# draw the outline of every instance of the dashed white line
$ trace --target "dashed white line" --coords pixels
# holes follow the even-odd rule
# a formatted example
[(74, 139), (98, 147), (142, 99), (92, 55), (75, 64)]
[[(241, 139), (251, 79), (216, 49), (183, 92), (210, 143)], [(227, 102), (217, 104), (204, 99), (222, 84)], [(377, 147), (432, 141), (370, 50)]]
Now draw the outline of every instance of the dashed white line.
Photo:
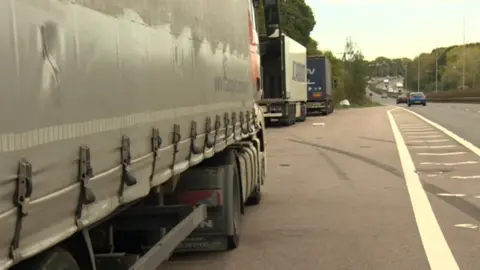
[(473, 175), (471, 176), (452, 176), (449, 178), (454, 179), (463, 179), (461, 180), (470, 179), (480, 179), (480, 175)]
[(457, 135), (451, 131), (440, 125), (424, 117), (417, 113), (407, 109), (400, 107), (396, 108), (401, 109), (408, 112), (434, 127), (441, 131), (467, 148), (479, 156), (480, 156), (480, 149), (471, 143)]
[(444, 193), (438, 193), (435, 195), (442, 197), (464, 197), (468, 195), (465, 194), (460, 194)]
[(402, 132), (406, 135), (439, 135), (441, 134), (437, 131), (425, 131), (419, 132), (405, 131), (407, 132)]
[(410, 138), (418, 138), (416, 139), (423, 138), (439, 138), (443, 136), (441, 135), (417, 135), (419, 136), (414, 135), (412, 136), (407, 136)]
[(422, 123), (423, 124), (402, 124), (401, 123), (400, 128), (427, 128), (432, 126), (426, 124)]
[(479, 162), (475, 161), (464, 161), (462, 162), (457, 162), (447, 163), (429, 162), (422, 162), (419, 164), (424, 165), (435, 165), (452, 166), (461, 165), (476, 164)]
[(459, 270), (459, 267), (441, 230), (418, 175), (415, 172), (416, 170), (408, 149), (390, 110), (387, 112), (395, 140), (401, 163), (407, 188), (411, 202), (418, 229), (427, 258), (431, 269), (434, 270), (446, 269), (453, 270)]
[(412, 148), (423, 149), (437, 149), (454, 148), (458, 146), (454, 145), (436, 145), (426, 146), (422, 145), (424, 146), (411, 146)]
[(435, 130), (435, 129), (431, 127), (425, 128), (426, 127), (423, 127), (419, 128), (403, 128), (400, 130), (405, 131), (431, 131)]
[(459, 155), (466, 154), (466, 152), (448, 152), (444, 153), (417, 153), (417, 155), (422, 156), (442, 156)]
[(407, 142), (412, 143), (432, 143), (445, 142), (450, 140), (447, 139), (436, 139), (432, 140), (410, 140)]
[(478, 229), (479, 227), (479, 226), (475, 224), (466, 223), (464, 224), (455, 224), (454, 226), (458, 228), (474, 229)]

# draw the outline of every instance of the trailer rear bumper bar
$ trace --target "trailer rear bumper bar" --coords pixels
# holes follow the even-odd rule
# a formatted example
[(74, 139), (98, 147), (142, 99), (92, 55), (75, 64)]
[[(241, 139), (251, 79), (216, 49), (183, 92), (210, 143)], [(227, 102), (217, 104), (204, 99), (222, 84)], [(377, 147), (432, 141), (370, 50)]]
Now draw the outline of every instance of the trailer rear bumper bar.
[(325, 101), (318, 101), (316, 102), (307, 102), (307, 109), (311, 109), (324, 108), (326, 107)]
[(156, 269), (163, 262), (169, 259), (170, 256), (179, 244), (189, 236), (198, 226), (202, 222), (207, 218), (207, 205), (199, 205), (176, 226), (173, 228), (144, 255), (132, 266), (128, 270), (149, 270)]
[(279, 118), (283, 117), (283, 113), (264, 113), (264, 117), (267, 118)]

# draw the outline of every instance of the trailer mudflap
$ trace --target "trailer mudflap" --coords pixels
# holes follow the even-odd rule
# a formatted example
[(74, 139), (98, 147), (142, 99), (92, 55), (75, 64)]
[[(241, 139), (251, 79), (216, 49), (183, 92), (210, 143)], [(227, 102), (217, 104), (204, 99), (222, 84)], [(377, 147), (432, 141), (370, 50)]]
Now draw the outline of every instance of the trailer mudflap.
[(122, 218), (116, 219), (114, 225), (115, 230), (125, 230), (129, 231), (142, 230), (157, 230), (161, 228), (171, 228), (167, 233), (142, 256), (138, 259), (138, 255), (131, 255), (123, 253), (115, 254), (101, 254), (96, 257), (96, 264), (104, 266), (109, 265), (105, 269), (128, 270), (150, 270), (155, 269), (165, 261), (169, 259), (171, 255), (179, 244), (197, 228), (207, 217), (207, 206), (202, 204), (195, 207), (179, 205), (165, 206), (142, 206), (129, 210), (122, 214)]
[[(137, 206), (126, 210), (118, 217), (114, 219), (113, 226), (114, 229), (120, 231), (136, 231), (140, 230), (142, 231), (157, 230), (160, 228), (168, 228), (166, 229), (174, 228), (178, 225), (185, 219), (189, 217), (193, 212), (197, 210), (194, 206), (180, 205), (165, 205), (163, 206)], [(206, 213), (205, 216), (197, 225), (201, 223), (206, 217)], [(202, 205), (201, 206), (206, 208), (206, 206)]]
[(189, 235), (190, 235), (207, 216), (207, 205), (199, 205), (193, 209), (193, 211), (176, 226), (173, 228), (159, 241), (143, 256), (132, 266), (128, 270), (148, 270), (155, 269), (163, 262), (168, 259), (177, 246)]

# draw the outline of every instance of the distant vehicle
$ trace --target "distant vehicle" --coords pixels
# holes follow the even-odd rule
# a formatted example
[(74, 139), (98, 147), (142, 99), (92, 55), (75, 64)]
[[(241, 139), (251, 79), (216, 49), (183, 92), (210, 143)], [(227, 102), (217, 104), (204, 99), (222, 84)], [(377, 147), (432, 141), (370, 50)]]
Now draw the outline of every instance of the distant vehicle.
[(324, 56), (312, 56), (307, 58), (307, 77), (308, 81), (307, 96), (307, 113), (310, 114), (321, 112), (324, 116), (334, 112), (333, 95), (333, 89), (336, 85), (335, 81), (332, 77), (332, 73), (331, 64), (328, 58)]
[(260, 35), (260, 41), (264, 46), (264, 52), (261, 57), (261, 61), (263, 73), (263, 98), (258, 101), (264, 112), (265, 121), (268, 123), (275, 121), (287, 126), (300, 122), (305, 121), (307, 114), (307, 49), (302, 45), (293, 39), (282, 33), (277, 37), (272, 37), (265, 35)]
[(397, 104), (406, 103), (404, 104), (408, 103), (408, 99), (407, 95), (403, 94), (402, 94), (398, 96), (396, 100), (396, 104)]
[(427, 100), (425, 94), (422, 92), (413, 92), (409, 94), (408, 101), (407, 103), (409, 107), (412, 105), (420, 105), (426, 106)]
[(384, 79), (383, 82), (387, 84), (388, 82), (389, 84), (389, 80), (388, 79)]
[(381, 98), (384, 99), (388, 98), (388, 94), (386, 93), (382, 93)]

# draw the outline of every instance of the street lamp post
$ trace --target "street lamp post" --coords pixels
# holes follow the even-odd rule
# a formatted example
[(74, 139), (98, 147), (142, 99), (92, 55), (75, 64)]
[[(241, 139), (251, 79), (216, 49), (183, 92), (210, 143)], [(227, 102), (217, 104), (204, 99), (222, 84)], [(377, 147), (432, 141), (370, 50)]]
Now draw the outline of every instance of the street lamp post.
[(435, 63), (435, 92), (438, 92), (438, 50), (435, 50), (435, 60), (436, 58)]
[(466, 59), (466, 39), (465, 20), (465, 16), (463, 19), (463, 53), (462, 70), (462, 89), (466, 88), (465, 87), (465, 77)]
[(418, 58), (417, 76), (417, 92), (420, 92), (420, 55)]

